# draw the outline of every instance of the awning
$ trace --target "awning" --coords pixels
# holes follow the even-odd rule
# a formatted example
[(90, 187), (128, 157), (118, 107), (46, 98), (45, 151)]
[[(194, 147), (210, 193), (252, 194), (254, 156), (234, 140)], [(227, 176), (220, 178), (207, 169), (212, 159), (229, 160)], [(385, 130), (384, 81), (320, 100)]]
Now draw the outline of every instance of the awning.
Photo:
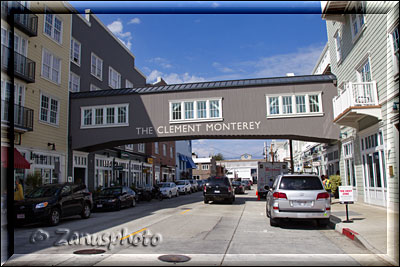
[[(15, 147), (14, 149), (14, 169), (28, 169), (30, 168), (30, 164), (29, 163), (21, 154)], [(3, 168), (7, 168), (8, 166), (8, 154), (10, 149), (11, 148), (2, 146), (1, 149), (1, 165)]]
[(191, 159), (193, 158), (187, 157), (187, 168), (191, 168), (193, 169), (197, 168), (197, 167), (193, 160)]

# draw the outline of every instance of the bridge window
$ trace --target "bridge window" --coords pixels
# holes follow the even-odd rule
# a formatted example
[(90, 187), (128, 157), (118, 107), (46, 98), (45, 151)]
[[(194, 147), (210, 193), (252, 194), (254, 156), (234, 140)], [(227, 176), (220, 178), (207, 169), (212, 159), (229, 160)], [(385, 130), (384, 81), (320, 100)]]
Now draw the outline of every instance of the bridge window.
[(94, 107), (82, 107), (82, 112), (81, 127), (84, 128), (105, 127), (128, 126), (128, 104), (121, 104), (119, 105), (96, 106)]
[(305, 116), (323, 116), (322, 109), (321, 92), (316, 93), (307, 93), (291, 95), (274, 95), (266, 96), (267, 112), (267, 117), (274, 118), (282, 117)]
[(170, 122), (192, 122), (206, 120), (218, 120), (222, 119), (222, 99), (210, 99), (206, 100), (174, 101), (170, 101)]

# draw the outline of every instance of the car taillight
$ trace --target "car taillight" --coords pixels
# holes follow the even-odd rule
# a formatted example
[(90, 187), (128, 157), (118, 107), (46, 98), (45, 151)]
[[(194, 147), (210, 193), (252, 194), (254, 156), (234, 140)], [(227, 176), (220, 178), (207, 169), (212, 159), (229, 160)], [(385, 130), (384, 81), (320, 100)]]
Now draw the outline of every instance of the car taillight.
[(204, 186), (204, 192), (206, 192), (206, 186)]
[(229, 185), (228, 190), (228, 192), (231, 192), (231, 187)]
[(273, 193), (274, 200), (275, 199), (282, 199), (280, 198), (284, 199), (287, 199), (287, 197), (285, 193), (277, 192)]
[(320, 199), (329, 199), (330, 198), (330, 194), (326, 192), (322, 193), (319, 193), (317, 196), (317, 200)]

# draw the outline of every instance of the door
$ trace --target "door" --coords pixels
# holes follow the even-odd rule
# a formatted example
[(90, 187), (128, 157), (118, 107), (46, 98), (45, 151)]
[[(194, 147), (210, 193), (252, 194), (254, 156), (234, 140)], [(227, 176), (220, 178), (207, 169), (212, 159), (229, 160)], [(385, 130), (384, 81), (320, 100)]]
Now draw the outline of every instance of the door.
[(61, 212), (63, 217), (69, 216), (73, 215), (74, 205), (75, 205), (74, 202), (72, 195), (72, 189), (70, 185), (65, 185), (62, 189), (60, 193), (61, 200), (60, 201), (61, 206), (62, 210)]

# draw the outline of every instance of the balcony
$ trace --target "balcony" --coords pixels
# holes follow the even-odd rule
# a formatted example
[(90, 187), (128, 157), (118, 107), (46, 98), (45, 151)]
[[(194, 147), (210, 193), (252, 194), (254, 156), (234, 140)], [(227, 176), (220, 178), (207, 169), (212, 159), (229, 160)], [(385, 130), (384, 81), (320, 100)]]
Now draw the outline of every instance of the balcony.
[(37, 36), (38, 17), (34, 14), (27, 8), (16, 1), (1, 1), (1, 9), (2, 17), (7, 18), (10, 22), (11, 18), (11, 10), (14, 11), (14, 23), (15, 27), (27, 34), (29, 37)]
[[(33, 121), (34, 111), (31, 109), (15, 104), (14, 105), (14, 127), (15, 131), (20, 132), (34, 131), (33, 130)], [(9, 102), (7, 101), (2, 100), (1, 103), (1, 122), (2, 126), (9, 126), (9, 115), (8, 111), (9, 107)]]
[(349, 126), (354, 128), (358, 128), (358, 121), (366, 117), (371, 117), (379, 120), (382, 118), (381, 111), (381, 107), (379, 104), (376, 84), (376, 80), (371, 82), (357, 83), (347, 83), (344, 90), (338, 96), (333, 99), (334, 123), (345, 126)]
[[(15, 77), (19, 78), (29, 83), (31, 83), (35, 82), (35, 62), (16, 52), (14, 52), (14, 73)], [(8, 69), (8, 64), (10, 56), (11, 49), (9, 47), (2, 45), (2, 68), (6, 70)]]
[(323, 20), (328, 20), (335, 21), (343, 23), (345, 23), (345, 19), (344, 15), (348, 8), (351, 2), (352, 1), (321, 1), (321, 6), (322, 16), (321, 16)]

